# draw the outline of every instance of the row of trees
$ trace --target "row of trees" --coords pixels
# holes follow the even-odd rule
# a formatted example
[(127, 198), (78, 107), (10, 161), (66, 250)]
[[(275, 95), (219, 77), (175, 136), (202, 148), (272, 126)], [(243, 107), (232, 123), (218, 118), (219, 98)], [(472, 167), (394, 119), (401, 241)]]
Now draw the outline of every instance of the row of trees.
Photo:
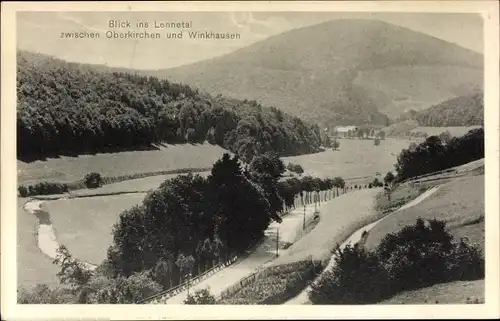
[(295, 198), (299, 196), (302, 204), (311, 204), (312, 202), (319, 201), (319, 192), (335, 189), (338, 197), (338, 189), (345, 189), (345, 181), (340, 177), (322, 179), (320, 178), (314, 178), (308, 175), (301, 178), (291, 178), (278, 182), (278, 191), (283, 200), (287, 210), (291, 209), (295, 207)]
[(46, 57), (35, 59), (31, 54), (19, 52), (17, 62), (17, 150), (19, 159), (29, 160), (51, 155), (101, 152), (127, 148), (142, 148), (157, 143), (200, 143), (206, 141), (219, 145), (239, 155), (242, 160), (250, 162), (253, 156), (274, 150), (282, 156), (318, 152), (321, 141), (319, 127), (310, 125), (275, 108), (266, 108), (253, 101), (243, 101), (205, 94), (186, 85), (171, 83), (166, 80), (120, 72), (106, 72), (84, 65), (74, 64)]
[(418, 145), (414, 143), (410, 144), (409, 148), (402, 151), (398, 157), (395, 166), (397, 174), (397, 180), (400, 181), (405, 179), (438, 171), (465, 164), (472, 161), (484, 158), (484, 128), (478, 128), (470, 131), (466, 134), (460, 137), (450, 137), (449, 135), (431, 136)]

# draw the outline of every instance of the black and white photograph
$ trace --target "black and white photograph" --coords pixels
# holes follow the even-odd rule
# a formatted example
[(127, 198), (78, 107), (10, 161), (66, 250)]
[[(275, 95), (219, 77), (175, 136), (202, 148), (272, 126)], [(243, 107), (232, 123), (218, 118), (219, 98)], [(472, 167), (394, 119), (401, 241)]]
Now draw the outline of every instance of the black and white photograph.
[[(444, 305), (484, 306), (498, 303), (498, 296), (488, 296), (486, 287), (498, 295), (498, 275), (486, 275), (490, 263), (498, 270), (498, 173), (498, 118), (498, 105), (488, 79), (498, 79), (498, 70), (487, 78), (486, 56), (493, 43), (486, 39), (492, 19), (499, 19), (478, 10), (450, 12), (323, 10), (317, 5), (310, 10), (294, 10), (283, 3), (280, 10), (255, 3), (255, 10), (213, 10), (163, 6), (156, 10), (142, 10), (131, 5), (117, 10), (92, 10), (90, 3), (71, 10), (19, 10), (13, 13), (15, 46), (10, 49), (11, 105), (1, 109), (11, 108), (11, 134), (2, 131), (2, 259), (8, 245), (15, 274), (1, 275), (15, 283), (17, 296), (10, 300), (19, 308), (35, 305), (161, 305), (258, 306), (290, 305), (290, 315), (301, 306), (414, 305), (429, 307)], [(12, 190), (7, 224), (4, 211), (6, 189)], [(10, 229), (15, 243), (4, 243), (4, 229)], [(453, 2), (442, 1), (442, 7), (453, 9)], [(497, 248), (488, 254), (487, 244)], [(7, 171), (6, 158), (12, 163)]]

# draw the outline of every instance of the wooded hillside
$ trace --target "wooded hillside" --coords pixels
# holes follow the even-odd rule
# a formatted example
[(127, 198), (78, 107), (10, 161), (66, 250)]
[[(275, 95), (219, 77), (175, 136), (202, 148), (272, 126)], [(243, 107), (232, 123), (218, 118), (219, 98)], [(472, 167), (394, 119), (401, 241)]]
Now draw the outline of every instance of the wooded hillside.
[(101, 66), (85, 65), (67, 62), (47, 56), (19, 51), (17, 62), (17, 143), (19, 159), (30, 160), (59, 155), (102, 152), (123, 149), (134, 149), (164, 142), (171, 143), (199, 143), (207, 140), (238, 154), (242, 160), (249, 160), (255, 155), (268, 151), (276, 151), (282, 156), (316, 152), (320, 144), (319, 128), (282, 112), (275, 108), (266, 108), (254, 101), (228, 99), (219, 95), (214, 97), (185, 85), (125, 72), (110, 72)]

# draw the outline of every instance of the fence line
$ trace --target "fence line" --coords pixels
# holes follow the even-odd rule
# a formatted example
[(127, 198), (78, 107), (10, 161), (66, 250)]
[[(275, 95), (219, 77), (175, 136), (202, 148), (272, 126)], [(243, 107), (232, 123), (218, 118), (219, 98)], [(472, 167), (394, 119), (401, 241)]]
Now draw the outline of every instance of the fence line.
[(193, 278), (190, 279), (172, 288), (163, 291), (149, 297), (141, 300), (137, 302), (138, 304), (145, 303), (155, 303), (156, 299), (167, 299), (187, 289), (187, 285), (194, 285), (198, 283), (207, 277), (212, 275), (217, 272), (223, 268), (228, 266), (236, 262), (239, 256), (236, 255), (227, 261), (218, 264)]

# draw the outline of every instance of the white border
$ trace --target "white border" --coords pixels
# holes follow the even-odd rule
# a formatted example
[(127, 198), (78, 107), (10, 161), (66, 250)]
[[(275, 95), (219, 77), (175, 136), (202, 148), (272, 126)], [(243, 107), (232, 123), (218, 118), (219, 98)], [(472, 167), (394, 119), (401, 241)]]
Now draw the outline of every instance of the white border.
[[(498, 317), (500, 313), (499, 300), (499, 227), (499, 135), (499, 9), (497, 1), (402, 1), (398, 2), (382, 1), (321, 2), (184, 2), (96, 2), (3, 2), (1, 9), (2, 42), (1, 53), (1, 107), (1, 212), (2, 216), (1, 233), (1, 283), (2, 287), (1, 304), (3, 319), (24, 320), (64, 318), (69, 319), (254, 319), (298, 318), (307, 319), (357, 318), (361, 319), (384, 318), (487, 318)], [(15, 11), (130, 11), (140, 11), (340, 11), (391, 12), (444, 12), (481, 13), (484, 19), (485, 43), (485, 107), (486, 193), (485, 209), (486, 213), (486, 303), (481, 305), (399, 305), (347, 306), (301, 306), (295, 309), (288, 306), (167, 306), (119, 305), (16, 305), (16, 298), (16, 185), (15, 126), (16, 122), (15, 77), (16, 28)]]

